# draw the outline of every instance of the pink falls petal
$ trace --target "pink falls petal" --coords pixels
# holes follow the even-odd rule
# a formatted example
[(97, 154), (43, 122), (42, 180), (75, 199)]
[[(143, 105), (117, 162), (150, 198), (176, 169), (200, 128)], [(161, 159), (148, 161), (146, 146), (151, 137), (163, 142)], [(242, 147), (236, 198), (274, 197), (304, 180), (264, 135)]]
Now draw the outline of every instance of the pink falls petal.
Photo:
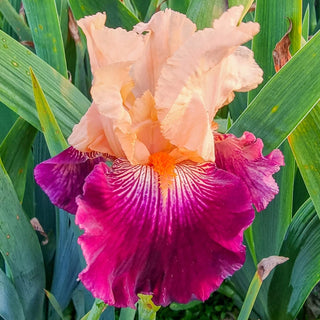
[(107, 159), (100, 155), (92, 153), (88, 154), (83, 153), (71, 147), (52, 158), (41, 163), (35, 167), (34, 174), (37, 184), (41, 187), (48, 196), (53, 204), (75, 215), (77, 209), (77, 205), (74, 199), (80, 194), (82, 194), (82, 190), (85, 178), (93, 169), (96, 164)]
[(280, 150), (276, 149), (266, 156), (262, 155), (263, 144), (262, 139), (257, 139), (251, 132), (245, 132), (241, 138), (238, 138), (231, 134), (215, 134), (215, 140), (216, 162), (217, 167), (233, 173), (243, 180), (251, 193), (252, 201), (258, 211), (265, 209), (270, 201), (271, 201), (278, 192), (278, 187), (272, 175), (280, 170), (280, 166), (284, 166), (284, 158)]
[(254, 215), (249, 192), (241, 180), (234, 175), (216, 168), (213, 163), (196, 164), (192, 162), (184, 162), (175, 166), (176, 175), (168, 191), (165, 201), (159, 187), (158, 176), (149, 165), (131, 165), (127, 160), (116, 160), (110, 170), (104, 163), (98, 164), (86, 179), (83, 195), (76, 200), (79, 206), (76, 216), (76, 222), (85, 232), (79, 239), (87, 264), (86, 269), (78, 276), (84, 285), (97, 297), (109, 304), (119, 307), (134, 307), (138, 293), (152, 294), (154, 304), (166, 306), (173, 301), (184, 303), (194, 299), (206, 300), (212, 291), (218, 288), (223, 280), (241, 267), (245, 259), (245, 248), (242, 243), (244, 230), (251, 224)]

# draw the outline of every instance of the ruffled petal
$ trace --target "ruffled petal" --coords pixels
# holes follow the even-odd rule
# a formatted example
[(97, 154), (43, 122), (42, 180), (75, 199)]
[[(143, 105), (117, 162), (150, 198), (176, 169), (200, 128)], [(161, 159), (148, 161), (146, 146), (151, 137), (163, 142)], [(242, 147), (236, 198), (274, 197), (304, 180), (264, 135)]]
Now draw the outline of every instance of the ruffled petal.
[(134, 29), (137, 33), (144, 36), (145, 45), (142, 55), (143, 59), (140, 59), (134, 64), (132, 72), (135, 83), (134, 93), (138, 97), (148, 90), (154, 95), (156, 85), (162, 68), (167, 59), (196, 31), (196, 25), (183, 14), (167, 9), (165, 11), (161, 11), (153, 15), (148, 23), (140, 23), (135, 26)]
[(119, 141), (115, 136), (113, 128), (113, 121), (112, 119), (101, 114), (96, 104), (94, 102), (90, 107), (86, 113), (81, 119), (79, 123), (74, 126), (71, 134), (68, 139), (68, 143), (76, 149), (82, 152), (86, 153), (95, 152), (106, 153), (112, 155), (121, 157), (125, 155), (122, 149), (121, 145)]
[(149, 154), (145, 161), (139, 163), (144, 163), (148, 162), (149, 156), (154, 153), (162, 151), (163, 152), (168, 152), (172, 150), (173, 146), (163, 137), (160, 126), (157, 116), (154, 99), (150, 92), (151, 91), (146, 91), (141, 97), (136, 99), (133, 106), (129, 111), (132, 121), (132, 126), (137, 135), (137, 139), (143, 143), (147, 147)]
[(127, 61), (135, 62), (141, 54), (143, 47), (143, 39), (133, 31), (127, 31), (121, 28), (114, 29), (105, 27), (106, 15), (105, 13), (98, 13), (94, 15), (85, 17), (79, 20), (78, 24), (86, 35), (87, 41), (87, 45), (90, 58), (91, 69), (93, 74), (99, 69), (112, 63)]
[(280, 170), (280, 166), (284, 166), (284, 158), (280, 150), (276, 149), (266, 156), (262, 155), (263, 144), (262, 139), (257, 139), (251, 132), (245, 132), (241, 138), (238, 138), (231, 134), (216, 134), (215, 137), (216, 163), (217, 167), (233, 173), (243, 180), (251, 193), (252, 201), (257, 210), (260, 211), (266, 208), (268, 204), (275, 196), (278, 192), (278, 187), (272, 175)]
[[(242, 13), (243, 7), (233, 7), (221, 16), (214, 24), (214, 29), (204, 29), (193, 34), (167, 61), (161, 71), (155, 95), (156, 106), (158, 111), (158, 117), (162, 127), (164, 136), (174, 145), (194, 151), (206, 161), (214, 161), (214, 144), (211, 138), (211, 122), (218, 109), (233, 99), (233, 91), (242, 91), (254, 88), (262, 81), (262, 71), (255, 62), (251, 51), (239, 46), (251, 39), (259, 30), (259, 25), (255, 23), (240, 23), (239, 27), (237, 23)], [(188, 135), (183, 135), (178, 127), (189, 133)], [(199, 132), (199, 127), (203, 128)]]
[(245, 248), (242, 243), (244, 229), (250, 225), (254, 215), (249, 192), (241, 180), (233, 174), (217, 169), (213, 163), (196, 164), (192, 162), (185, 162), (175, 166), (175, 176), (165, 198), (159, 187), (159, 178), (151, 166), (145, 165), (132, 166), (127, 160), (116, 160), (110, 170), (104, 163), (98, 164), (87, 178), (84, 188), (84, 193), (77, 201), (79, 206), (76, 216), (76, 222), (85, 232), (79, 239), (88, 267), (79, 275), (80, 280), (94, 295), (109, 304), (119, 307), (134, 307), (138, 293), (153, 294), (153, 300), (156, 305), (167, 305), (173, 301), (185, 304), (192, 299), (206, 300), (212, 291), (218, 288), (223, 280), (241, 267), (245, 259)]
[(71, 147), (70, 147), (59, 154), (58, 155), (37, 165), (34, 170), (34, 174), (36, 182), (44, 191), (48, 196), (53, 204), (75, 215), (78, 207), (75, 200), (78, 195), (82, 194), (82, 190), (85, 178), (93, 169), (96, 164), (100, 162), (106, 161), (106, 158), (100, 154), (94, 153), (89, 154), (83, 153)]
[(142, 142), (138, 140), (136, 132), (132, 125), (132, 120), (129, 113), (129, 108), (126, 104), (128, 100), (132, 101), (128, 87), (132, 87), (132, 80), (129, 75), (130, 63), (126, 62), (112, 63), (100, 69), (95, 72), (93, 84), (91, 91), (94, 102), (82, 119), (79, 124), (74, 127), (71, 135), (68, 140), (70, 144), (85, 152), (96, 151), (102, 151), (117, 157), (125, 157), (133, 163), (145, 163), (150, 155), (148, 149)]
[(108, 154), (118, 157), (124, 157), (125, 154), (115, 130), (120, 128), (125, 131), (124, 127), (130, 126), (130, 117), (124, 106), (125, 102), (120, 90), (132, 79), (129, 76), (130, 63), (122, 62), (112, 64), (96, 70), (91, 91), (94, 102), (78, 124), (74, 127), (71, 135), (68, 140), (70, 144), (80, 150), (85, 152), (106, 150)]

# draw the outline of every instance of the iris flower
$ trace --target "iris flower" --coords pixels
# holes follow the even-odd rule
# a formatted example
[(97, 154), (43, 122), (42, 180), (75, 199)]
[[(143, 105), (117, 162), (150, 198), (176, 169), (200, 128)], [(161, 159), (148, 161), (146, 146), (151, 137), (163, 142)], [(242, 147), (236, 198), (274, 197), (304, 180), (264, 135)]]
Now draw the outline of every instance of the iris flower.
[(219, 109), (233, 100), (235, 91), (248, 91), (262, 82), (262, 72), (249, 49), (240, 45), (252, 39), (259, 30), (259, 24), (251, 22), (238, 24), (243, 7), (232, 7), (213, 23), (213, 27), (197, 31), (195, 24), (184, 15), (167, 9), (154, 14), (149, 23), (139, 23), (129, 32), (121, 28), (113, 29), (105, 27), (106, 15), (101, 13), (81, 19), (78, 23), (86, 35), (93, 79), (91, 93), (94, 102), (73, 130), (69, 140), (70, 148), (35, 167), (35, 179), (54, 204), (76, 215), (76, 224), (85, 231), (78, 239), (88, 266), (78, 275), (85, 287), (108, 304), (120, 307), (134, 307), (140, 293), (153, 295), (154, 304), (165, 306), (172, 302), (186, 303), (194, 299), (205, 300), (229, 276), (241, 267), (245, 260), (245, 247), (243, 243), (243, 231), (253, 222), (255, 206), (257, 211), (263, 210), (278, 192), (278, 187), (272, 176), (284, 164), (281, 152), (276, 149), (267, 156), (262, 155), (263, 142), (247, 131), (239, 139), (231, 134), (220, 134), (213, 119)]

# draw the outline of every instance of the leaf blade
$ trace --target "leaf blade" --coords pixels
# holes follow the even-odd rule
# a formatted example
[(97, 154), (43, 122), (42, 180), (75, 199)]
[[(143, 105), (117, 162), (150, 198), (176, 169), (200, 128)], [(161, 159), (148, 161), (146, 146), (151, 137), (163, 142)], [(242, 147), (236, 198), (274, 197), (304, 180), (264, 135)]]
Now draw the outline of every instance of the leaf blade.
[(222, 13), (227, 10), (226, 1), (222, 0), (191, 0), (188, 9), (186, 13), (187, 17), (190, 19), (196, 24), (198, 29), (203, 29), (207, 27), (212, 27), (213, 20), (221, 16)]
[(17, 292), (13, 284), (1, 269), (0, 270), (0, 317), (7, 319), (19, 319), (24, 320), (25, 318), (20, 300)]
[(7, 47), (0, 46), (0, 100), (12, 110), (17, 113), (36, 128), (41, 131), (41, 127), (39, 121), (34, 100), (32, 85), (30, 79), (30, 67), (32, 68), (42, 86), (45, 95), (60, 126), (65, 137), (69, 135), (75, 123), (78, 123), (81, 117), (86, 111), (90, 104), (89, 100), (73, 85), (59, 73), (38, 57), (9, 36), (0, 30), (0, 38), (2, 42)]
[(295, 318), (307, 297), (314, 286), (320, 279), (319, 268), (320, 270), (320, 221), (316, 213), (311, 200), (309, 200), (297, 211), (289, 228), (281, 249), (280, 254), (291, 258), (286, 264), (280, 266), (276, 269), (271, 282), (269, 291), (268, 302), (270, 318), (276, 320), (291, 320)]
[(1, 0), (0, 3), (0, 11), (21, 40), (27, 41), (31, 41), (32, 37), (30, 29), (26, 24), (21, 16), (17, 13), (15, 9), (8, 0)]
[(43, 260), (39, 243), (35, 233), (25, 215), (22, 209), (11, 182), (5, 170), (0, 160), (0, 200), (1, 204), (0, 209), (0, 251), (8, 264), (12, 275), (15, 286), (21, 301), (26, 319), (42, 319), (42, 308), (44, 295), (43, 290), (45, 283), (45, 277)]
[(98, 12), (107, 12), (107, 20), (106, 25), (113, 28), (120, 27), (130, 30), (132, 29), (134, 25), (138, 23), (139, 21), (120, 1), (108, 0), (95, 1), (81, 0), (69, 0), (69, 4), (76, 19), (78, 20), (86, 16), (95, 14)]
[(48, 298), (51, 304), (56, 312), (62, 320), (64, 320), (63, 312), (59, 304), (54, 295), (50, 292), (46, 290), (45, 291), (46, 295)]
[(46, 99), (39, 83), (32, 69), (30, 69), (31, 76), (35, 101), (40, 121), (41, 125), (49, 150), (51, 156), (54, 156), (61, 152), (68, 147), (68, 145), (64, 138), (60, 128), (52, 112)]
[(17, 194), (19, 201), (22, 202), (25, 190), (26, 176), (28, 164), (28, 159), (32, 144), (34, 140), (37, 130), (28, 123), (19, 117), (3, 141), (0, 146), (0, 156), (7, 171), (10, 177)]
[(320, 154), (319, 141), (317, 137), (320, 137), (320, 104), (317, 105), (300, 124), (293, 133), (289, 136), (289, 142), (301, 174), (319, 217), (320, 217), (320, 195), (319, 191), (320, 179)]
[(67, 72), (66, 59), (64, 51), (64, 47), (62, 37), (55, 1), (53, 0), (48, 0), (40, 2), (36, 0), (23, 0), (23, 3), (28, 20), (30, 26), (37, 55), (47, 62), (65, 77), (67, 77)]
[[(279, 146), (311, 110), (319, 100), (320, 96), (320, 79), (317, 71), (320, 66), (320, 59), (318, 58), (320, 47), (320, 33), (318, 33), (277, 73), (259, 93), (246, 109), (234, 123), (230, 129), (233, 134), (240, 136), (246, 130), (252, 132), (264, 141), (265, 147), (265, 152), (268, 153)], [(309, 66), (306, 66), (305, 61), (310, 61)], [(302, 93), (297, 96), (297, 92)]]

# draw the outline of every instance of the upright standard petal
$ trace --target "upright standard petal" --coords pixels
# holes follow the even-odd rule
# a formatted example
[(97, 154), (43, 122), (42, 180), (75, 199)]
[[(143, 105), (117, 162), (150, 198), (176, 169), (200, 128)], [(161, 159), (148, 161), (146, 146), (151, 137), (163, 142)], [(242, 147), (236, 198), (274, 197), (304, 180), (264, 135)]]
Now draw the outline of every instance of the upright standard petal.
[(132, 120), (129, 113), (131, 100), (130, 91), (128, 88), (132, 87), (132, 80), (129, 74), (130, 65), (129, 61), (110, 64), (100, 69), (95, 72), (91, 93), (94, 101), (92, 105), (82, 119), (79, 124), (74, 127), (71, 135), (68, 140), (70, 144), (85, 152), (92, 151), (106, 152), (111, 155), (117, 157), (125, 157), (133, 163), (142, 162), (146, 162), (150, 154), (147, 148), (142, 142), (138, 140), (136, 132), (132, 125)]
[(257, 139), (251, 132), (245, 132), (241, 138), (238, 138), (231, 134), (216, 134), (215, 137), (216, 163), (217, 167), (235, 174), (243, 180), (251, 193), (252, 201), (258, 211), (265, 209), (270, 201), (271, 201), (278, 192), (278, 187), (272, 175), (280, 170), (280, 166), (284, 166), (284, 158), (280, 150), (276, 149), (266, 156), (262, 155), (263, 144), (262, 139)]
[(119, 307), (134, 307), (138, 293), (152, 294), (155, 305), (167, 305), (173, 301), (185, 303), (193, 299), (206, 300), (212, 291), (218, 288), (223, 280), (241, 267), (245, 259), (245, 249), (242, 244), (243, 232), (252, 222), (254, 213), (251, 204), (250, 194), (241, 180), (234, 175), (216, 168), (213, 163), (196, 164), (190, 161), (175, 166), (175, 176), (165, 199), (159, 187), (159, 177), (152, 167), (147, 165), (132, 166), (127, 160), (116, 160), (111, 170), (103, 163), (98, 164), (87, 178), (84, 188), (84, 194), (76, 200), (79, 206), (76, 216), (76, 222), (85, 232), (79, 239), (88, 267), (79, 275), (80, 280), (94, 295), (109, 304)]
[(148, 23), (139, 23), (133, 29), (142, 36), (144, 40), (144, 47), (142, 55), (143, 59), (137, 60), (133, 67), (132, 74), (135, 81), (134, 93), (139, 98), (144, 92), (148, 90), (154, 95), (156, 86), (163, 66), (168, 58), (173, 55), (176, 50), (196, 31), (196, 25), (183, 14), (167, 9), (165, 11), (161, 11), (153, 15)]
[(141, 97), (136, 99), (134, 105), (129, 111), (132, 121), (132, 126), (137, 135), (138, 140), (142, 142), (147, 148), (149, 152), (148, 157), (144, 160), (148, 161), (150, 154), (156, 153), (161, 151), (170, 152), (173, 147), (163, 136), (161, 132), (160, 124), (157, 117), (157, 112), (156, 112), (154, 99), (150, 92), (151, 91), (146, 91)]
[(75, 214), (77, 210), (76, 197), (81, 194), (85, 179), (89, 173), (93, 170), (94, 166), (99, 162), (106, 161), (106, 157), (100, 154), (94, 153), (83, 153), (71, 147), (56, 156), (37, 165), (34, 170), (34, 174), (36, 182), (44, 191), (48, 196), (53, 204), (73, 214)]
[[(262, 71), (256, 63), (250, 50), (238, 46), (251, 39), (259, 30), (259, 25), (255, 23), (242, 23), (238, 26), (234, 21), (238, 21), (242, 13), (243, 7), (233, 7), (225, 13), (214, 24), (215, 29), (205, 29), (195, 33), (168, 59), (161, 72), (155, 94), (156, 105), (164, 136), (173, 144), (179, 147), (195, 151), (206, 161), (214, 161), (214, 144), (211, 132), (211, 122), (217, 110), (233, 99), (233, 91), (242, 91), (256, 87), (262, 80)], [(189, 135), (181, 134), (182, 127), (184, 132), (189, 132)]]
[(106, 14), (98, 13), (97, 14), (79, 19), (78, 24), (86, 35), (87, 41), (87, 45), (90, 58), (91, 70), (93, 74), (99, 69), (108, 65), (108, 64), (126, 61), (135, 61), (141, 54), (143, 46), (143, 39), (133, 31), (127, 31), (121, 28), (114, 29), (105, 27)]
[(92, 104), (86, 113), (81, 119), (79, 123), (74, 126), (71, 134), (68, 139), (68, 143), (76, 149), (84, 153), (96, 152), (105, 153), (116, 156), (116, 155), (121, 157), (125, 155), (118, 140), (114, 137), (115, 135), (113, 129), (113, 120), (101, 114), (96, 104), (92, 102)]

